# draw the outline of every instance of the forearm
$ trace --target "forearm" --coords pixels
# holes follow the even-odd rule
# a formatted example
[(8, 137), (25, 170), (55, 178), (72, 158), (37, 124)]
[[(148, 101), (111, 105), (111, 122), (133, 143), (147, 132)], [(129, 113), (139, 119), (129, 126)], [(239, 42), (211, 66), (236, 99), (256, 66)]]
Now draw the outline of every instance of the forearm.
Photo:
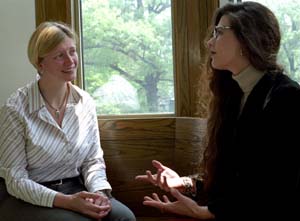
[(97, 192), (95, 191), (106, 189), (111, 190), (111, 187), (107, 180), (106, 171), (106, 166), (103, 157), (103, 152), (101, 148), (97, 142), (93, 144), (92, 144), (90, 148), (91, 149), (90, 154), (91, 155), (88, 155), (84, 161), (81, 166), (81, 170), (85, 184), (86, 187), (89, 192)]
[(4, 177), (7, 191), (10, 195), (18, 199), (20, 199), (31, 204), (46, 207), (52, 207), (53, 203), (56, 193), (54, 190), (47, 188), (32, 180), (28, 178), (28, 175), (26, 170), (19, 167), (14, 168), (10, 168), (6, 167), (1, 167), (2, 170), (5, 171)]
[(93, 138), (93, 142), (90, 142), (88, 147), (89, 151), (88, 154), (83, 162), (81, 166), (81, 171), (85, 184), (86, 187), (89, 192), (95, 192), (99, 190), (108, 189), (110, 191), (111, 187), (107, 180), (106, 171), (106, 167), (105, 162), (103, 156), (103, 151), (101, 147), (100, 142), (99, 132), (96, 114), (94, 116), (94, 122), (89, 129), (89, 132)]
[(26, 180), (23, 184), (20, 180), (19, 185), (15, 185), (11, 186), (11, 185), (7, 188), (9, 193), (15, 197), (23, 200), (31, 204), (46, 207), (52, 207), (54, 199), (55, 199), (56, 191), (47, 188), (42, 186), (41, 185), (30, 180)]
[(85, 185), (88, 191), (91, 192), (95, 192), (99, 190), (103, 190), (105, 189), (110, 190), (112, 189), (108, 181), (107, 180), (106, 174), (105, 167), (103, 163), (103, 160), (99, 159), (95, 159), (88, 161), (84, 162), (83, 166), (82, 167), (82, 172), (83, 178), (85, 181)]

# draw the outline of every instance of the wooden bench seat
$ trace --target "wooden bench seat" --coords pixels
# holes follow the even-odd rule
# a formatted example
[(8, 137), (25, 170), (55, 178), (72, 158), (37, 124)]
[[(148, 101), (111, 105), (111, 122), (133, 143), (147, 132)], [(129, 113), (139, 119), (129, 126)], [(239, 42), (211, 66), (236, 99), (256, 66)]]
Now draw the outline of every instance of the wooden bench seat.
[(135, 181), (135, 176), (139, 174), (145, 174), (147, 168), (155, 172), (151, 164), (152, 159), (159, 160), (167, 166), (173, 169), (181, 175), (187, 175), (195, 172), (195, 168), (198, 164), (203, 153), (203, 148), (201, 144), (206, 130), (206, 120), (199, 118), (177, 118), (172, 118), (131, 119), (119, 119), (99, 120), (101, 143), (104, 153), (107, 169), (107, 175), (113, 189), (113, 195), (119, 200), (128, 206), (135, 213), (138, 221), (147, 221), (162, 220), (166, 221), (177, 220), (187, 220), (183, 218), (175, 218), (168, 214), (163, 214), (156, 209), (142, 205), (144, 195), (150, 195), (154, 192), (161, 193), (165, 193), (152, 185), (145, 183)]

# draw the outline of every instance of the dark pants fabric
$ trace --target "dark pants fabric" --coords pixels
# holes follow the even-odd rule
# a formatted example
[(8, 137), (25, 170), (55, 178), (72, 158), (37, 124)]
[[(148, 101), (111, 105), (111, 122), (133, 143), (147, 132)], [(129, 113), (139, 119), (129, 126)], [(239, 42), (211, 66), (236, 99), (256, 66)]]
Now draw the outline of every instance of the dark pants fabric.
[[(3, 221), (95, 221), (95, 220), (78, 213), (71, 211), (58, 208), (50, 208), (37, 206), (30, 204), (11, 196), (7, 193), (4, 181), (0, 177), (0, 220)], [(130, 209), (126, 206), (114, 198), (110, 198), (112, 206), (112, 211), (101, 221), (135, 221), (136, 219), (134, 215)], [(60, 186), (53, 188), (57, 191), (62, 192), (66, 194), (72, 194), (77, 192), (86, 190), (82, 184), (76, 183), (67, 183)]]

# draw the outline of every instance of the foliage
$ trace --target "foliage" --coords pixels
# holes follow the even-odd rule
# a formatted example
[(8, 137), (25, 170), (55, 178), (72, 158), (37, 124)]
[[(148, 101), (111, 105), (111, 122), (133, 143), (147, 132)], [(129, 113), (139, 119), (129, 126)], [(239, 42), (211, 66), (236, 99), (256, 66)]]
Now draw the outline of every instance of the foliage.
[(142, 113), (157, 112), (161, 111), (160, 103), (174, 99), (172, 51), (171, 21), (170, 8), (170, 0), (109, 0), (82, 0), (83, 36), (84, 68), (85, 76), (86, 90), (93, 95), (98, 106), (107, 107), (100, 113), (111, 114), (123, 113), (122, 107), (110, 108), (114, 105), (112, 104), (101, 105), (101, 99), (95, 97), (95, 92), (103, 85), (107, 83), (112, 75), (119, 75), (123, 77), (132, 84), (138, 93), (138, 98), (140, 105), (140, 109), (131, 111), (138, 113)]
[[(173, 112), (174, 108), (174, 93), (172, 47), (172, 38), (170, 4), (170, 0), (82, 0), (83, 40), (85, 89), (95, 98), (98, 109), (98, 113), (107, 114), (148, 113), (169, 112)], [(282, 34), (281, 48), (279, 54), (279, 62), (283, 64), (288, 74), (297, 81), (300, 82), (300, 0), (256, 0), (272, 8), (279, 21)], [(99, 90), (109, 83), (114, 75), (122, 76), (125, 79), (132, 85), (136, 92), (138, 97), (139, 108), (130, 108), (114, 102), (112, 98), (110, 102), (103, 103), (103, 98), (99, 97)], [(124, 90), (121, 84), (118, 89), (112, 90)]]
[(273, 11), (277, 18), (279, 22), (282, 34), (281, 45), (278, 58), (280, 63), (283, 65), (288, 75), (292, 77), (295, 80), (300, 83), (300, 0), (276, 0), (278, 1), (270, 0), (256, 0), (254, 1), (259, 2), (269, 7)]

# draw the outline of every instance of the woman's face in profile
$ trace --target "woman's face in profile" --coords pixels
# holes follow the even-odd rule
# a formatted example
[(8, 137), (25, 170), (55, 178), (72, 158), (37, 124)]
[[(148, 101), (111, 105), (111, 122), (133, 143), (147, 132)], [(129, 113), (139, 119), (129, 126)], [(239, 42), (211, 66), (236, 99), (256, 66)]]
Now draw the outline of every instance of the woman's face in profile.
[(225, 15), (221, 17), (221, 18), (217, 25), (215, 26), (214, 31), (212, 36), (207, 43), (207, 44), (211, 58), (211, 64), (214, 69), (224, 70), (228, 70), (234, 73), (238, 70), (241, 64), (240, 63), (245, 59), (242, 55), (242, 48), (240, 43), (235, 35), (235, 34), (231, 27), (229, 18)]

